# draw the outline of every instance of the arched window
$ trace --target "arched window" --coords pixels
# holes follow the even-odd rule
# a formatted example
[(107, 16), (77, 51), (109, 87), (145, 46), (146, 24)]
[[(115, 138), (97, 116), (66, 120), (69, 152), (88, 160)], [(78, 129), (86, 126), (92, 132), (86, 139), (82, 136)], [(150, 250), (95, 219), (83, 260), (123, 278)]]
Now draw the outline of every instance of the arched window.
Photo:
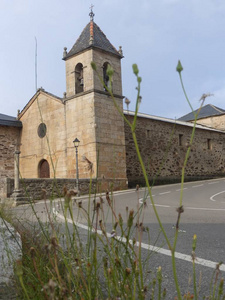
[(48, 161), (44, 159), (43, 159), (39, 162), (38, 171), (38, 177), (41, 178), (50, 178), (50, 170)]
[(80, 63), (78, 63), (75, 68), (75, 92), (76, 94), (79, 93), (83, 92), (84, 83), (83, 74), (83, 65)]
[[(108, 88), (109, 86), (109, 78), (107, 74), (107, 68), (109, 64), (110, 63), (106, 62), (103, 64), (103, 77), (104, 83)], [(105, 92), (106, 90), (106, 88), (104, 87)]]

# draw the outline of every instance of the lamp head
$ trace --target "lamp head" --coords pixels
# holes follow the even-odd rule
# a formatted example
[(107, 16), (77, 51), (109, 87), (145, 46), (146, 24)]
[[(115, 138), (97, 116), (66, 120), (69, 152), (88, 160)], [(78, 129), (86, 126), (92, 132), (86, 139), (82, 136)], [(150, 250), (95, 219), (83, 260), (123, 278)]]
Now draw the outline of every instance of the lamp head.
[(74, 146), (76, 148), (78, 148), (80, 141), (77, 139), (79, 138), (75, 138), (74, 142), (73, 140)]

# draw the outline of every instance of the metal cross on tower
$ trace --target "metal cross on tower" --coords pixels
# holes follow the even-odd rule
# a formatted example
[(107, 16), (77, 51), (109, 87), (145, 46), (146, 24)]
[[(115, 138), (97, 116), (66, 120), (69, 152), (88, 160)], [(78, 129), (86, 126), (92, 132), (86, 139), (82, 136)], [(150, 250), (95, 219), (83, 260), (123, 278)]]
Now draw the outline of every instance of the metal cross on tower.
[(93, 9), (94, 5), (92, 3), (90, 9), (91, 10), (89, 14), (90, 18), (90, 21), (93, 21), (94, 19), (95, 14), (93, 13)]

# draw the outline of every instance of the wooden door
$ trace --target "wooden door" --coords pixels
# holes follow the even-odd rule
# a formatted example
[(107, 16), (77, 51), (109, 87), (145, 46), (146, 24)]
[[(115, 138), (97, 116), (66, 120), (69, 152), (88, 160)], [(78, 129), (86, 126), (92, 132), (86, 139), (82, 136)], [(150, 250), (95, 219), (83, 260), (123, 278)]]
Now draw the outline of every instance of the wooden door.
[(42, 160), (40, 163), (39, 179), (40, 178), (50, 178), (50, 172), (49, 165), (47, 161), (48, 160)]

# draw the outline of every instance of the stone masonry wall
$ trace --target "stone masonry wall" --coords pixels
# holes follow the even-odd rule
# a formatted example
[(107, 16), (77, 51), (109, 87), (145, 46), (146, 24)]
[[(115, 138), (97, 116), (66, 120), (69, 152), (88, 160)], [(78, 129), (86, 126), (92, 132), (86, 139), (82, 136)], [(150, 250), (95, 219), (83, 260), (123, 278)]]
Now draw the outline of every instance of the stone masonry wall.
[[(43, 179), (39, 178), (35, 179), (33, 178), (29, 179), (20, 179), (20, 188), (22, 192), (25, 197), (29, 197), (34, 200), (38, 200), (46, 198), (58, 198), (63, 196), (64, 186), (68, 190), (76, 190), (76, 179), (64, 179), (60, 178), (52, 179)], [(91, 193), (100, 192), (105, 192), (106, 190), (113, 191), (124, 189), (126, 185), (126, 181), (116, 180), (118, 179), (112, 180), (97, 180), (93, 178), (91, 188)], [(79, 189), (81, 194), (89, 194), (90, 190), (90, 179), (79, 179)], [(10, 195), (13, 191), (13, 179), (7, 179), (7, 188)]]
[[(96, 136), (96, 140), (98, 152), (98, 176), (101, 178), (109, 178), (126, 179), (126, 165), (125, 144), (124, 123), (122, 118), (115, 107), (113, 101), (109, 95), (95, 95), (95, 106)], [(118, 106), (122, 109), (122, 100), (118, 98), (114, 98)]]
[(14, 177), (14, 157), (15, 145), (18, 143), (20, 134), (20, 128), (16, 127), (6, 126), (0, 126), (0, 197), (6, 197), (7, 190), (6, 187), (6, 178), (13, 177)]
[[(157, 176), (159, 181), (178, 181), (181, 176), (181, 172), (185, 157), (186, 152), (190, 141), (192, 128), (187, 126), (175, 125), (173, 123), (165, 122), (148, 118), (138, 117), (136, 133), (140, 151), (150, 180)], [(210, 130), (196, 129), (194, 141), (193, 145), (191, 149), (185, 174), (187, 178), (204, 178), (225, 175), (225, 133), (222, 133)], [(132, 138), (131, 132), (126, 123), (125, 124), (126, 156), (127, 176), (130, 187), (144, 182), (142, 173)], [(127, 116), (131, 122), (134, 116)]]

